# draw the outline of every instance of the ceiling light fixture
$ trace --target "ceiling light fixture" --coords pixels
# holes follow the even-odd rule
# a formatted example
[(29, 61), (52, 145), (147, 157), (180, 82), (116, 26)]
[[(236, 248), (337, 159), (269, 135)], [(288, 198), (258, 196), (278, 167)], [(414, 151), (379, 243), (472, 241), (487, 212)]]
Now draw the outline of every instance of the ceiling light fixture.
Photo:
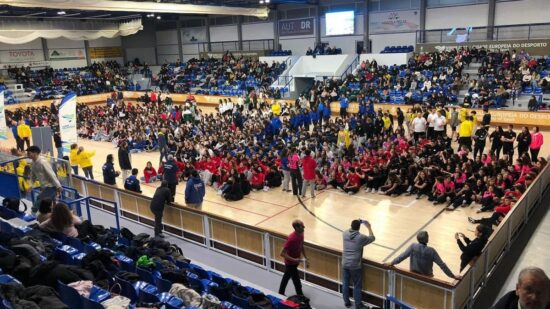
[(160, 20), (161, 18), (160, 14), (159, 16), (156, 17), (157, 20)]
[(60, 15), (64, 15), (67, 13), (64, 11), (58, 11), (57, 14)]
[(264, 4), (264, 0), (259, 0), (259, 4)]
[(264, 0), (265, 3), (268, 4), (270, 3), (270, 0)]

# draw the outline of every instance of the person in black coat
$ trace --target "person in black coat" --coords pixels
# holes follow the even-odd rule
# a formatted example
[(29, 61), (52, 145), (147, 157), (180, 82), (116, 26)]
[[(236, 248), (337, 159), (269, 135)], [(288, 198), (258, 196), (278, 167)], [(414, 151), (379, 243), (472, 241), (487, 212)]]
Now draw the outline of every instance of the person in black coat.
[(174, 199), (176, 191), (176, 187), (178, 182), (177, 175), (178, 168), (175, 160), (174, 159), (173, 155), (168, 155), (167, 160), (164, 164), (164, 171), (163, 178), (167, 183), (168, 188), (170, 189), (171, 195), (171, 201), (174, 201)]
[(126, 141), (123, 141), (118, 150), (118, 159), (120, 168), (122, 171), (122, 180), (125, 181), (126, 179), (130, 174), (131, 173), (132, 167), (130, 160), (128, 148), (128, 145)]
[(520, 271), (515, 291), (510, 291), (501, 298), (498, 301), (491, 309), (550, 309), (550, 281), (548, 277), (542, 269), (537, 267), (527, 267)]
[(461, 259), (460, 272), (476, 257), (480, 255), (487, 242), (488, 234), (488, 229), (485, 225), (479, 224), (476, 228), (475, 235), (477, 237), (473, 240), (471, 240), (462, 233), (456, 233), (455, 236), (458, 245), (462, 252), (460, 259)]
[(58, 159), (62, 159), (63, 157), (63, 151), (62, 142), (60, 134), (61, 133), (57, 130), (56, 129), (53, 133), (53, 138), (55, 147), (57, 151), (57, 157)]
[(115, 172), (113, 161), (113, 156), (114, 155), (110, 154), (106, 156), (106, 162), (102, 167), (104, 182), (106, 184), (112, 185), (116, 185), (116, 179), (120, 174), (120, 172), (116, 171)]
[(162, 220), (164, 208), (166, 204), (172, 201), (172, 196), (171, 191), (168, 187), (168, 182), (165, 180), (163, 180), (160, 187), (157, 188), (151, 201), (150, 206), (150, 211), (154, 214), (155, 220), (155, 224), (154, 229), (155, 237), (165, 237), (162, 233)]
[(228, 201), (237, 201), (243, 199), (244, 194), (243, 196), (242, 186), (240, 181), (232, 178), (231, 176), (228, 181), (230, 184), (229, 188), (221, 195)]

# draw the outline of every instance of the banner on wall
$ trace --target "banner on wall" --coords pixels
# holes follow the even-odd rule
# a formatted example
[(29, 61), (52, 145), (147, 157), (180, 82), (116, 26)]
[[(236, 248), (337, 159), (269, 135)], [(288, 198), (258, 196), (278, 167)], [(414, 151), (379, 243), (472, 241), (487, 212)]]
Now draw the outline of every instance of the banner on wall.
[(420, 15), (419, 11), (411, 10), (406, 11), (393, 11), (381, 13), (372, 13), (369, 17), (369, 33), (373, 34), (403, 32), (412, 32), (420, 29)]
[(307, 35), (314, 35), (314, 18), (300, 18), (302, 19), (282, 20), (278, 22), (278, 30), (279, 36), (284, 36)]
[(40, 50), (34, 50), (29, 49), (25, 50), (8, 50), (0, 51), (0, 63), (8, 64), (11, 63), (23, 63), (41, 61), (44, 59), (44, 53)]
[[(259, 51), (251, 51), (241, 52), (237, 51), (235, 52), (231, 52), (231, 54), (235, 57), (243, 57), (248, 58), (259, 59), (259, 57), (264, 56), (266, 55), (265, 51), (261, 50)], [(202, 58), (211, 58), (222, 59), (225, 54), (225, 52), (202, 52), (198, 55)]]
[(70, 152), (70, 145), (77, 142), (78, 137), (77, 134), (77, 122), (76, 115), (77, 97), (75, 93), (71, 92), (64, 97), (61, 102), (59, 109), (59, 118), (60, 136), (62, 141), (63, 153), (65, 154)]
[(106, 58), (118, 58), (122, 57), (122, 48), (120, 47), (91, 47), (90, 49), (89, 47), (90, 57), (91, 59)]
[(490, 41), (463, 42), (457, 43), (429, 43), (417, 44), (415, 50), (421, 52), (428, 52), (443, 51), (462, 48), (463, 47), (467, 47), (471, 48), (475, 47), (479, 49), (483, 47), (483, 48), (494, 51), (498, 50), (503, 51), (507, 50), (511, 52), (515, 49), (518, 53), (522, 48), (531, 55), (538, 56), (546, 55), (550, 54), (550, 39), (527, 39), (523, 40), (512, 40)]
[(77, 48), (75, 49), (53, 49), (49, 50), (49, 59), (54, 61), (67, 60), (78, 60), (85, 59), (86, 55), (85, 49), (81, 48)]
[(0, 140), (7, 140), (8, 129), (6, 123), (5, 114), (4, 95), (4, 91), (0, 91)]
[(0, 63), (0, 68), (6, 69), (9, 67), (29, 67), (33, 68), (38, 67), (46, 67), (51, 65), (51, 62), (47, 61), (32, 61), (34, 62), (30, 62), (10, 63)]

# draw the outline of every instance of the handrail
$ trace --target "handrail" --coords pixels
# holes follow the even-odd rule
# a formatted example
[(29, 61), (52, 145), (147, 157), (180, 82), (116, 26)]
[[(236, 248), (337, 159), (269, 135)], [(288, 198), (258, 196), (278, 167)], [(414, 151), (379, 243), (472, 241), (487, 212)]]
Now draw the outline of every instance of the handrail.
[(352, 71), (349, 73), (352, 74), (353, 72), (353, 70), (359, 63), (360, 56), (358, 54), (341, 75), (340, 78), (341, 80), (345, 79), (343, 78), (348, 75), (348, 71)]

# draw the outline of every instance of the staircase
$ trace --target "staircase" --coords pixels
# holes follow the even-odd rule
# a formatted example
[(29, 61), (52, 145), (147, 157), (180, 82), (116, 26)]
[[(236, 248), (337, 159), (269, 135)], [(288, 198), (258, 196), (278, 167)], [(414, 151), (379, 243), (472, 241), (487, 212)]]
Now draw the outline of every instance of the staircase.
[(4, 79), (5, 88), (4, 96), (7, 104), (10, 104), (10, 100), (13, 103), (18, 103), (31, 102), (34, 97), (34, 92), (25, 92), (24, 88), (23, 88), (22, 84), (18, 84), (16, 80), (15, 80), (8, 77)]

